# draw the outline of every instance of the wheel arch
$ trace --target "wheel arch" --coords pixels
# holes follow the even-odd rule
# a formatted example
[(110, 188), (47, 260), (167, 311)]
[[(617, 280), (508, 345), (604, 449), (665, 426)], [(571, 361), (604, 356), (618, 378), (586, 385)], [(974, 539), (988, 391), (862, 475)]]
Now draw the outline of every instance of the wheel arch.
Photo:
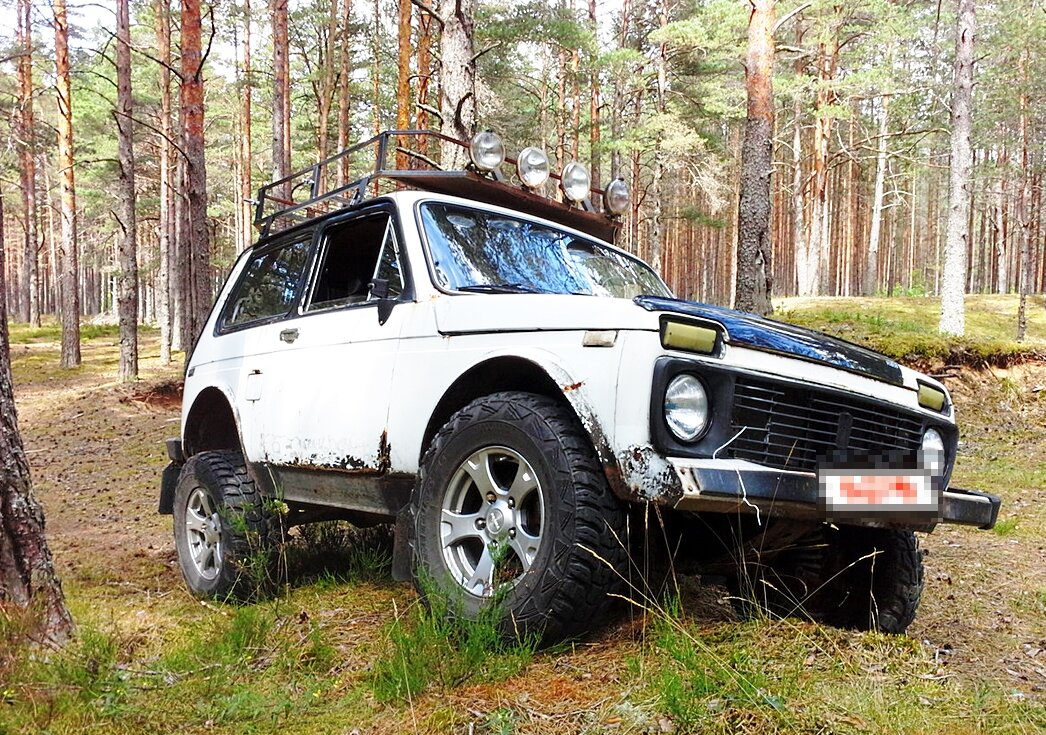
[(588, 435), (613, 492), (620, 497), (625, 497), (627, 493), (617, 466), (617, 461), (608, 437), (588, 397), (583, 384), (549, 356), (538, 354), (503, 354), (490, 356), (475, 364), (463, 373), (446, 389), (429, 418), (420, 448), (419, 463), (434, 436), (454, 413), (476, 399), (495, 392), (522, 391), (539, 394), (561, 401), (570, 408)]
[(228, 450), (243, 451), (235, 412), (227, 395), (220, 389), (208, 386), (197, 395), (186, 417), (183, 433), (183, 451), (187, 457), (206, 451)]

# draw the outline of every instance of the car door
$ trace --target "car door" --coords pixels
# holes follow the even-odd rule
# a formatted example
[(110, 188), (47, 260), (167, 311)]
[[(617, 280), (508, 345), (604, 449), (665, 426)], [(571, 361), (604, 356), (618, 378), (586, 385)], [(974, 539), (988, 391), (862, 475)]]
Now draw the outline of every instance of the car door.
[(271, 373), (271, 363), (281, 344), (278, 337), (284, 319), (297, 310), (313, 245), (314, 230), (305, 230), (276, 240), (259, 248), (250, 254), (217, 319), (212, 352), (221, 358), (203, 362), (194, 357), (193, 372), (200, 376), (206, 375), (206, 384), (226, 386), (233, 399), (240, 424), (241, 438), (246, 458), (254, 463), (262, 460), (261, 434), (265, 430), (259, 406), (265, 390), (263, 378)]
[[(388, 312), (389, 306), (408, 298), (400, 267), (399, 241), (392, 210), (377, 208), (326, 224), (319, 233), (317, 253), (305, 293), (295, 317), (280, 322), (276, 348), (266, 368), (265, 395), (259, 400), (263, 426), (261, 441), (265, 461), (279, 472), (287, 499), (300, 499), (300, 488), (318, 484), (317, 474), (343, 473), (357, 476), (380, 475), (388, 469), (388, 440), (386, 432), (391, 383), (406, 303)], [(375, 282), (387, 293), (383, 300), (375, 292)]]

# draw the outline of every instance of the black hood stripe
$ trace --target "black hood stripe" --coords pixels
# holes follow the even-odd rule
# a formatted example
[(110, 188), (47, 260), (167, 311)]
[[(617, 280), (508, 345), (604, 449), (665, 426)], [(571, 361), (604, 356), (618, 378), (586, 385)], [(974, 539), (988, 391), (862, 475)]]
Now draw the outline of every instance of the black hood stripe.
[(729, 342), (768, 352), (777, 353), (831, 366), (897, 386), (903, 386), (903, 374), (899, 365), (885, 356), (855, 344), (825, 334), (731, 309), (693, 302), (650, 296), (638, 296), (633, 301), (647, 310), (673, 313), (715, 321), (723, 325), (727, 333)]

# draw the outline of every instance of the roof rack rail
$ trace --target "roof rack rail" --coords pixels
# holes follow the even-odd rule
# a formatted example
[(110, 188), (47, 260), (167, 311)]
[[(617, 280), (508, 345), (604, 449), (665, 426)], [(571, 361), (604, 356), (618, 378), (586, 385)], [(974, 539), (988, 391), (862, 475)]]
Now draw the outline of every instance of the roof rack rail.
[[(545, 196), (512, 181), (499, 171), (487, 176), (469, 168), (458, 170), (443, 170), (433, 157), (442, 141), (468, 149), (469, 143), (429, 130), (393, 130), (382, 132), (313, 165), (259, 188), (254, 221), (264, 239), (302, 223), (354, 206), (364, 201), (399, 189), (408, 188), (458, 196), (484, 203), (512, 208), (568, 226), (612, 243), (620, 225), (619, 220), (597, 212), (590, 199), (577, 206)], [(592, 189), (591, 196), (601, 201), (602, 189)], [(549, 179), (560, 181), (560, 173), (552, 172)], [(506, 163), (515, 164), (515, 158), (505, 158)]]

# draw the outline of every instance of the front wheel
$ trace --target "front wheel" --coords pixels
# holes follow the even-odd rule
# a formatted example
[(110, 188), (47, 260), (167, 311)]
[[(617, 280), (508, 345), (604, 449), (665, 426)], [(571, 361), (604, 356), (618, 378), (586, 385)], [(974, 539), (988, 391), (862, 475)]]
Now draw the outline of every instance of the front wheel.
[(181, 470), (174, 497), (174, 537), (180, 568), (188, 588), (196, 597), (218, 599), (250, 599), (271, 581), (272, 561), (279, 526), (278, 515), (271, 511), (249, 475), (242, 454), (236, 451), (211, 451), (197, 454), (190, 458)]
[(598, 623), (608, 610), (626, 560), (623, 535), (624, 509), (611, 492), (587, 435), (569, 408), (547, 397), (526, 393), (498, 393), (476, 400), (455, 414), (435, 436), (425, 456), (411, 506), (414, 521), (410, 538), (415, 557), (417, 585), (424, 596), (435, 591), (449, 596), (465, 617), (475, 617), (483, 607), (493, 601), (501, 606), (501, 631), (510, 636), (537, 636), (548, 642), (583, 633)]

